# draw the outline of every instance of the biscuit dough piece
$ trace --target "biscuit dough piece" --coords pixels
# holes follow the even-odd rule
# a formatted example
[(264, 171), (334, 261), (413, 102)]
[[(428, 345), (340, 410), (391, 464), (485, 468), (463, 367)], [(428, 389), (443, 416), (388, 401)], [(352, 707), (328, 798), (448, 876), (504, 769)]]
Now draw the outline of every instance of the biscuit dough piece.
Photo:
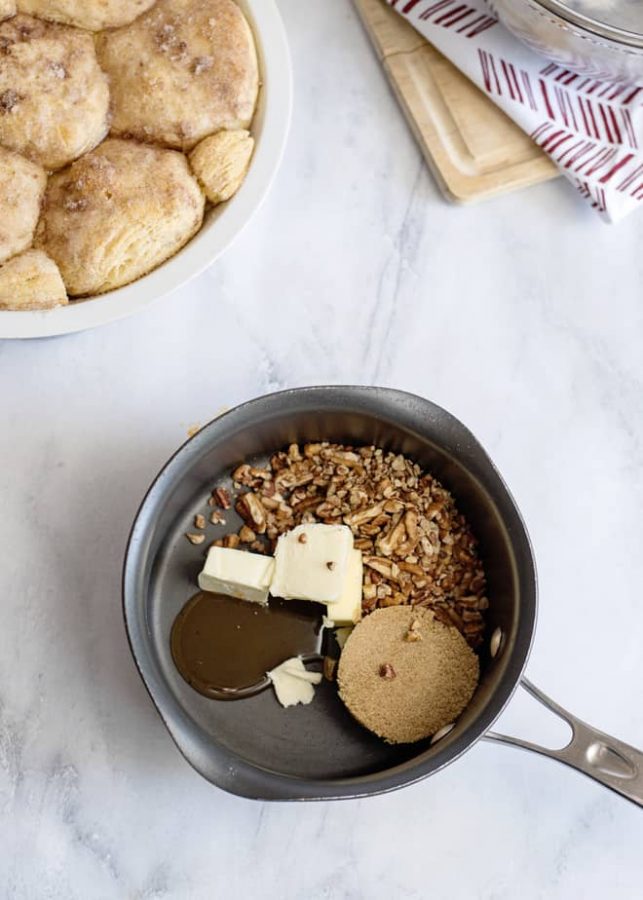
[(0, 21), (15, 15), (16, 11), (16, 4), (15, 0), (0, 0)]
[(36, 233), (36, 245), (46, 251), (58, 264), (68, 292), (71, 296), (98, 294), (120, 287), (144, 275), (177, 252), (198, 230), (202, 223), (205, 201), (197, 182), (190, 172), (186, 158), (177, 152), (117, 139), (107, 139), (97, 148), (62, 171), (51, 176), (46, 190), (42, 215)]
[(352, 714), (361, 724), (390, 743), (414, 742), (432, 735), (456, 719), (471, 700), (479, 679), (479, 659), (457, 629), (441, 624), (428, 609), (402, 606), (377, 609), (355, 627), (347, 641), (340, 657), (337, 676), (340, 696)]
[(100, 64), (110, 77), (112, 104), (112, 134), (128, 137), (184, 150), (190, 150), (204, 137), (218, 130), (247, 128), (253, 116), (258, 92), (258, 63), (252, 32), (240, 8), (231, 0), (159, 0), (154, 7), (128, 27), (100, 34), (96, 40)]
[(126, 25), (152, 6), (155, 0), (16, 0), (19, 11), (45, 19), (94, 31)]
[(64, 285), (56, 264), (42, 251), (32, 249), (13, 257), (0, 267), (0, 310), (36, 310), (47, 309), (67, 304), (68, 300)]
[(205, 192), (207, 199), (215, 205), (231, 198), (241, 186), (247, 172), (254, 147), (254, 140), (247, 130), (240, 129), (235, 131), (221, 131), (204, 139), (192, 151), (189, 158), (191, 166)]
[(109, 90), (107, 77), (98, 66), (92, 36), (85, 32), (18, 14), (0, 24), (0, 144), (18, 152), (49, 169), (57, 169), (96, 146), (108, 131)]
[(13, 152), (0, 147), (0, 265), (12, 256), (31, 246), (34, 232), (40, 213), (40, 206), (47, 180), (45, 171), (38, 165)]

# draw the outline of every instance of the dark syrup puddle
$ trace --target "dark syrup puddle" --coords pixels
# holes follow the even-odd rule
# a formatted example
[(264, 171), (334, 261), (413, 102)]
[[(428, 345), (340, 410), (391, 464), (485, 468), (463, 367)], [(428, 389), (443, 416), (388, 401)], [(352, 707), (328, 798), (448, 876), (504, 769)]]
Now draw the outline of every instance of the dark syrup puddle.
[(267, 687), (270, 683), (265, 673), (291, 657), (302, 656), (304, 661), (319, 658), (322, 641), (322, 615), (325, 610), (321, 605), (307, 602), (270, 599), (268, 607), (246, 602), (221, 594), (200, 592), (188, 601), (173, 622), (170, 641), (173, 659), (182, 677), (197, 691), (209, 698), (231, 700), (252, 696)]

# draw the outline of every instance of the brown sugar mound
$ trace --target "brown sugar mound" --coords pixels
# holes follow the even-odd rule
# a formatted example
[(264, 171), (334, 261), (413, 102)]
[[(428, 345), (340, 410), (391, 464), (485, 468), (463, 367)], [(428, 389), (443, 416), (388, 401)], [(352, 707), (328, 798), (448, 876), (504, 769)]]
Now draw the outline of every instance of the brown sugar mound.
[(353, 716), (364, 726), (389, 743), (404, 743), (417, 741), (430, 736), (456, 719), (471, 700), (479, 679), (479, 660), (457, 629), (440, 623), (429, 610), (398, 606), (375, 610), (357, 625), (347, 642), (340, 658), (337, 677), (340, 696)]

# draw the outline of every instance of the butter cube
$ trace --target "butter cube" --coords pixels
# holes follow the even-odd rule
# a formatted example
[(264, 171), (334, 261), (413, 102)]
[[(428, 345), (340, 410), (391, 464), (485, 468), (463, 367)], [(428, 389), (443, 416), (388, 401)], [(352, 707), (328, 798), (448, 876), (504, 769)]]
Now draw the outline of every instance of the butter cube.
[(270, 557), (245, 551), (220, 547), (211, 547), (208, 553), (204, 567), (198, 577), (198, 583), (201, 590), (225, 594), (241, 600), (267, 605), (269, 589), (274, 569), (274, 560)]
[[(273, 596), (288, 599), (306, 600), (328, 604), (338, 603), (343, 597), (349, 555), (353, 548), (353, 536), (349, 527), (342, 525), (315, 524), (299, 525), (289, 532), (279, 537), (275, 553), (275, 569), (270, 591)], [(334, 620), (334, 611), (329, 613)]]
[(342, 595), (339, 602), (327, 605), (328, 614), (337, 626), (351, 625), (360, 621), (362, 612), (362, 594), (363, 568), (361, 551), (354, 549), (350, 552)]
[(322, 674), (307, 671), (300, 657), (294, 657), (285, 661), (274, 669), (266, 673), (273, 685), (279, 703), (285, 707), (301, 704), (308, 705), (314, 697), (314, 685), (319, 684), (322, 678)]

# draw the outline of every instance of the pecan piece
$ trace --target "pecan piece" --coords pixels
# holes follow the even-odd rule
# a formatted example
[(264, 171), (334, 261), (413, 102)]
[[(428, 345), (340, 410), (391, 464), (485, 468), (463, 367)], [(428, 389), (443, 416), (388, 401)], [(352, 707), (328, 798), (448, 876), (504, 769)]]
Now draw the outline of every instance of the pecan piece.
[(406, 599), (402, 593), (398, 592), (394, 592), (389, 595), (385, 596), (378, 602), (381, 607), (387, 607), (392, 606), (403, 605), (406, 603)]
[(247, 525), (259, 534), (265, 533), (267, 524), (266, 519), (266, 512), (260, 498), (254, 493), (248, 492), (239, 496), (235, 505), (235, 509)]
[(252, 485), (254, 481), (251, 468), (249, 464), (242, 464), (233, 471), (232, 476), (234, 482), (248, 486)]
[(405, 534), (405, 525), (403, 520), (399, 518), (396, 524), (392, 525), (388, 532), (376, 540), (376, 546), (379, 552), (385, 556), (390, 556), (402, 541)]
[(293, 513), (297, 515), (309, 509), (317, 507), (320, 503), (320, 499), (318, 495), (311, 495), (295, 503), (292, 508)]
[(239, 531), (238, 536), (241, 543), (246, 543), (250, 544), (256, 540), (256, 533), (250, 528), (246, 525), (243, 525)]
[(390, 560), (376, 556), (363, 556), (363, 564), (369, 568), (372, 569), (382, 575), (386, 578), (390, 578), (392, 575), (392, 564)]
[(419, 619), (413, 619), (410, 624), (408, 631), (405, 635), (404, 640), (408, 642), (416, 642), (422, 640), (422, 636), (420, 630), (420, 623)]
[(384, 506), (384, 502), (380, 502), (365, 509), (358, 510), (348, 515), (344, 516), (344, 523), (350, 526), (359, 526), (375, 518), (381, 514)]
[(331, 682), (335, 680), (335, 675), (337, 664), (337, 660), (329, 656), (325, 656), (323, 660), (323, 675), (326, 680)]
[(232, 504), (231, 500), (230, 493), (226, 488), (218, 487), (213, 490), (212, 496), (217, 504), (224, 510), (230, 509)]
[(398, 564), (401, 570), (420, 577), (425, 577), (425, 570), (421, 568), (418, 564), (405, 561), (400, 561)]
[(419, 537), (418, 532), (418, 518), (417, 513), (413, 510), (407, 510), (404, 516), (404, 524), (407, 536), (411, 543), (416, 543)]

